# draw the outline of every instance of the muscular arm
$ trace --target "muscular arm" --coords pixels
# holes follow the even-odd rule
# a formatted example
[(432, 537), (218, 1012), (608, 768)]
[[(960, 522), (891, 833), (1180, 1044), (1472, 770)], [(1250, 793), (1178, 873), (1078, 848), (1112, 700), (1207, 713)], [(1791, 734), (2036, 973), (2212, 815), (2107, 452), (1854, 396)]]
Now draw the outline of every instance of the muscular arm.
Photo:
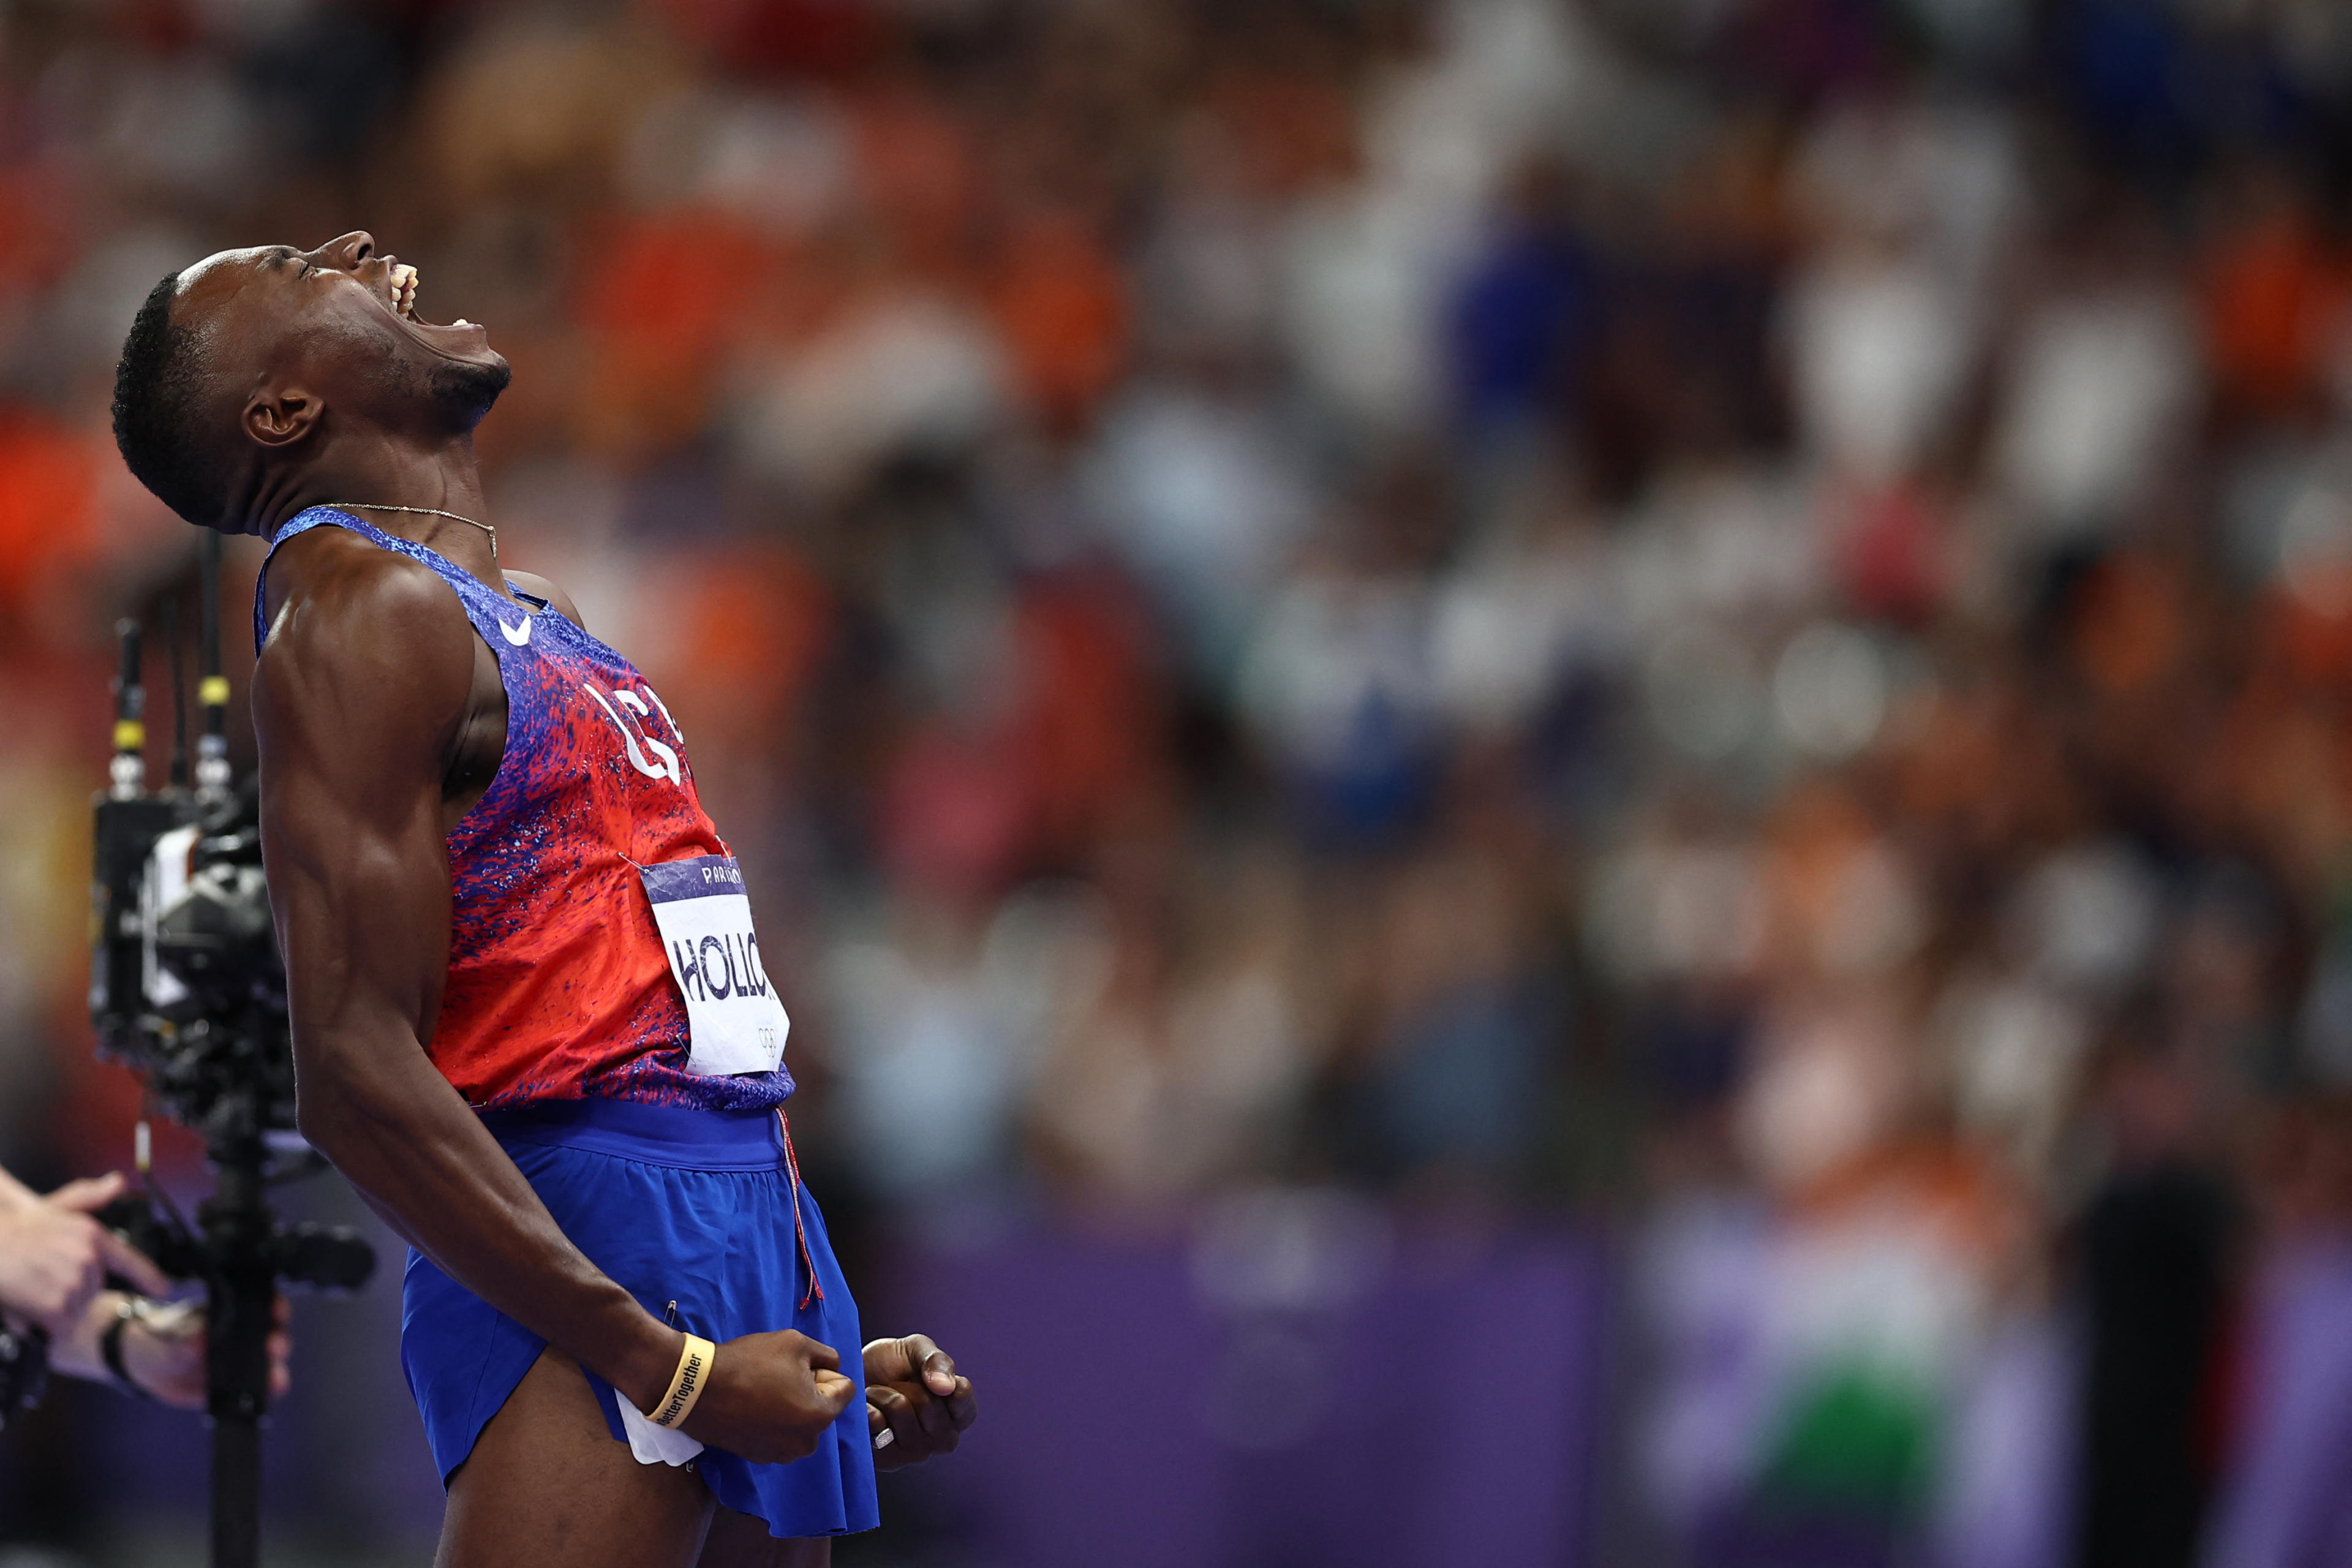
[(444, 843), (444, 780), (471, 689), (475, 637), (453, 596), (428, 574), (379, 555), (362, 565), (330, 547), (282, 556), (288, 596), (256, 671), (254, 707), (261, 758), (262, 818), (268, 885), (287, 961), (302, 1132), (420, 1249), (481, 1298), (600, 1373), (645, 1409), (665, 1392), (680, 1352), (682, 1337), (653, 1318), (569, 1242), (516, 1167), (425, 1055), (447, 966), (452, 888)]

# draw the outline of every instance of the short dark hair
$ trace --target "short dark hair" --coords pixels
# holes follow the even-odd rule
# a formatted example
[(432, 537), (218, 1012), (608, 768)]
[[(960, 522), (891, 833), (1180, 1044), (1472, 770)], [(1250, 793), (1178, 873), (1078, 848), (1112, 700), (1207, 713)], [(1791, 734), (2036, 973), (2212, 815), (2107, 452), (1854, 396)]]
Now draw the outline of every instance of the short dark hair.
[(194, 523), (218, 524), (225, 503), (215, 464), (200, 437), (196, 421), (205, 386), (198, 331), (171, 321), (179, 279), (176, 273), (162, 279), (150, 292), (133, 320), (118, 366), (111, 409), (115, 442), (131, 474), (177, 514)]

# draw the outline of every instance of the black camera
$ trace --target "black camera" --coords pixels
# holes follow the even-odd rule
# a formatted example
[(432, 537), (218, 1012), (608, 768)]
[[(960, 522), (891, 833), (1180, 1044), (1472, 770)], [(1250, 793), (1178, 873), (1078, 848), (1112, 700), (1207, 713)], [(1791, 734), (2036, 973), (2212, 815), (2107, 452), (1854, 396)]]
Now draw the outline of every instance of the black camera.
[(127, 793), (119, 785), (96, 808), (92, 1014), (102, 1053), (139, 1072), (154, 1098), (174, 1120), (209, 1133), (223, 1115), (251, 1117), (261, 1133), (286, 1132), (294, 1126), (293, 1084), (284, 974), (263, 876), (255, 791), (185, 790)]

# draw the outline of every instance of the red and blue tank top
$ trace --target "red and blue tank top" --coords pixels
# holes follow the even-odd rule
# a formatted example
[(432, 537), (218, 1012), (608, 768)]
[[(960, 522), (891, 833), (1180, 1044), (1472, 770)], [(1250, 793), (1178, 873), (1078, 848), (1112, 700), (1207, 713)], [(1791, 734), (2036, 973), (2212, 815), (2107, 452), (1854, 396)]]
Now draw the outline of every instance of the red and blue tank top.
[[(509, 709), (505, 752), (488, 789), (446, 838), (454, 892), (449, 970), (427, 1055), (477, 1110), (551, 1100), (611, 1099), (730, 1110), (776, 1108), (794, 1088), (788, 1070), (713, 1077), (688, 1071), (689, 1026), (640, 868), (728, 852), (698, 800), (683, 738), (662, 700), (630, 661), (537, 599), (509, 600), (429, 548), (393, 536), (346, 512), (316, 506), (289, 520), (271, 539), (271, 551), (316, 526), (338, 526), (431, 569), (453, 588), (469, 622), (497, 658)], [(256, 654), (267, 637), (263, 603), (267, 561), (255, 593)]]

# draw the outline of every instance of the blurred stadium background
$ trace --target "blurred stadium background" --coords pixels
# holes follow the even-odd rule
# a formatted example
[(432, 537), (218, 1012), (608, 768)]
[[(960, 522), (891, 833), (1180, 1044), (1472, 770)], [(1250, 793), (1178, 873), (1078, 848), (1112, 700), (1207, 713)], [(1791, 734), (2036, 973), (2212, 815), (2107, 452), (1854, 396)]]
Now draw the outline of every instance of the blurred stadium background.
[[(518, 377), (480, 438), (509, 555), (560, 580), (670, 698), (790, 976), (801, 1131), (873, 1326), (934, 1331), (981, 1380), (986, 1417), (961, 1456), (888, 1488), (884, 1531), (843, 1546), (843, 1564), (2292, 1566), (2352, 1562), (2352, 9), (2334, 0), (9, 0), (0, 27), (0, 1161), (42, 1184), (125, 1163), (136, 1087), (91, 1058), (83, 1005), (89, 797), (104, 773), (110, 621), (193, 595), (193, 538), (123, 474), (105, 426), (114, 353), (144, 289), (210, 249), (366, 228), (422, 270), (421, 311), (485, 321)], [(301, 1307), (297, 1389), (271, 1438), (276, 1562), (425, 1562), (439, 1502), (394, 1359), (397, 1257), (363, 1298)], [(84, 1387), (6, 1439), (0, 1563), (196, 1562), (202, 1428)], [(258, 550), (233, 542), (228, 625), (242, 709), (242, 605)], [(169, 1181), (205, 1184), (184, 1141)]]

